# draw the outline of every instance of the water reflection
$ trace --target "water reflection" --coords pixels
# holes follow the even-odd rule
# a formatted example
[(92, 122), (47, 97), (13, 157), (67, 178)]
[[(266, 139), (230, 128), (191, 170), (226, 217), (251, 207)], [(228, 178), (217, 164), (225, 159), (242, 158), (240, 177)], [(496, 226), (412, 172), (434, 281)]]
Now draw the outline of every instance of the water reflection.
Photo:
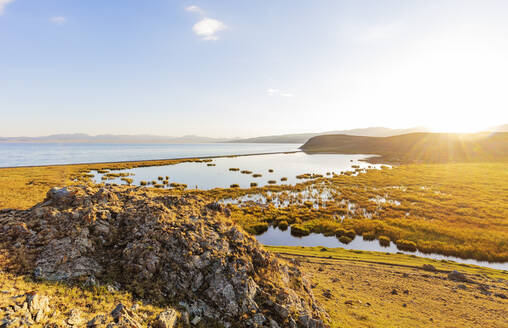
[(396, 245), (392, 243), (387, 247), (381, 246), (377, 240), (371, 241), (366, 241), (361, 237), (357, 237), (347, 245), (342, 243), (334, 236), (324, 236), (323, 234), (313, 233), (307, 236), (301, 237), (292, 236), (289, 229), (283, 231), (278, 228), (269, 227), (268, 231), (256, 237), (259, 242), (265, 245), (274, 246), (303, 246), (312, 247), (321, 246), (329, 248), (333, 248), (340, 247), (345, 249), (394, 253), (400, 252), (406, 254), (412, 254), (421, 257), (429, 258), (437, 260), (449, 260), (459, 263), (470, 264), (502, 270), (508, 270), (508, 263), (492, 263), (484, 261), (479, 261), (471, 259), (463, 259), (451, 256), (447, 256), (438, 254), (426, 254), (418, 251), (414, 252), (401, 251), (397, 249)]

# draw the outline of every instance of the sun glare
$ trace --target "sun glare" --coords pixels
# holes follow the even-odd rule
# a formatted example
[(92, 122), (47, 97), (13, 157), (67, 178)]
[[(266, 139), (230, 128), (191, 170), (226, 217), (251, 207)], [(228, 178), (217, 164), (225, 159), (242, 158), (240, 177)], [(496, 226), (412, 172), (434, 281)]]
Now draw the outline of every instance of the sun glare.
[(485, 127), (480, 127), (473, 122), (444, 122), (432, 125), (430, 129), (432, 132), (451, 133), (473, 133), (485, 131), (489, 129)]

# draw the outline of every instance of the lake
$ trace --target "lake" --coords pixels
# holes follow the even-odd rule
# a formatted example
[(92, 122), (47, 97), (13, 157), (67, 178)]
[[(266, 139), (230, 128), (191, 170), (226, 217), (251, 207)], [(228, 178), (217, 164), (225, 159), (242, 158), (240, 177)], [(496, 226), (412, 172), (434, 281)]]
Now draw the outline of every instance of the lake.
[(300, 144), (285, 144), (225, 143), (185, 144), (130, 144), (80, 143), (0, 143), (0, 167), (30, 166), (41, 165), (89, 163), (146, 160), (171, 159), (178, 158), (201, 157), (263, 153), (297, 151)]

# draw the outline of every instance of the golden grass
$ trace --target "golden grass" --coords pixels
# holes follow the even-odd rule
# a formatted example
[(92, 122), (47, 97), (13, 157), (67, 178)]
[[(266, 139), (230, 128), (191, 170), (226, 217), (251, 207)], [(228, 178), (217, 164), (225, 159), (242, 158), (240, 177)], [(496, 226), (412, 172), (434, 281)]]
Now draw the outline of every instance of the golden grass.
[[(251, 224), (253, 220), (268, 222), (276, 222), (278, 217), (286, 217), (289, 224), (297, 224), (311, 232), (334, 233), (339, 229), (352, 230), (359, 235), (366, 233), (373, 234), (378, 238), (385, 236), (393, 241), (402, 240), (414, 243), (420, 251), (488, 261), (508, 261), (508, 162), (498, 163), (465, 163), (405, 165), (385, 170), (371, 170), (357, 176), (337, 175), (330, 179), (317, 179), (294, 186), (269, 186), (252, 190), (241, 190), (231, 191), (213, 190), (202, 193), (217, 198), (234, 198), (251, 193), (260, 193), (266, 196), (270, 192), (300, 191), (309, 188), (326, 189), (332, 193), (332, 200), (316, 208), (306, 206), (304, 202), (293, 202), (285, 208), (254, 206), (231, 206), (234, 219), (243, 226)], [(377, 196), (401, 203), (386, 202), (377, 204), (371, 200)], [(356, 212), (351, 212), (342, 202), (347, 201), (356, 204)], [(364, 216), (362, 209), (371, 214), (371, 218)], [(346, 216), (342, 222), (336, 218), (340, 215)]]
[(137, 301), (133, 298), (132, 294), (121, 291), (108, 291), (106, 287), (96, 287), (84, 288), (76, 286), (71, 286), (63, 283), (49, 282), (33, 282), (29, 276), (19, 276), (0, 272), (0, 285), (3, 292), (0, 295), (0, 308), (5, 308), (23, 300), (23, 299), (16, 300), (13, 296), (18, 296), (30, 292), (35, 291), (44, 296), (50, 297), (50, 306), (52, 311), (52, 315), (44, 325), (49, 327), (52, 323), (58, 326), (67, 326), (66, 320), (71, 309), (79, 309), (81, 313), (81, 317), (87, 322), (97, 315), (102, 314), (109, 316), (109, 314), (118, 303), (122, 303), (129, 308), (136, 304), (138, 308), (136, 312), (143, 318), (142, 324), (147, 325), (153, 321), (157, 314), (163, 311), (164, 309), (145, 302)]
[[(496, 293), (506, 294), (505, 284), (508, 278), (508, 272), (473, 266), (455, 264), (405, 255), (355, 251), (314, 247), (265, 247), (271, 251), (279, 254), (283, 258), (296, 261), (311, 281), (314, 294), (330, 315), (332, 328), (345, 327), (505, 327), (508, 314), (508, 300), (496, 297)], [(466, 274), (478, 283), (467, 283), (453, 282), (447, 279), (447, 272), (457, 270)], [(433, 265), (438, 271), (433, 273), (422, 269), (424, 264)], [(486, 285), (491, 295), (483, 295), (478, 284)]]

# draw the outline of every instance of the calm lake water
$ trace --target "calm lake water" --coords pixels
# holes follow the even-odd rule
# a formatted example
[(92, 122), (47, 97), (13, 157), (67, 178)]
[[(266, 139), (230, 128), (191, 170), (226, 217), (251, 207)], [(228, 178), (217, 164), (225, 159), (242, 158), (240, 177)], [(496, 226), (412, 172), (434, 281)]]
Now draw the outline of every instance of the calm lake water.
[(146, 160), (217, 156), (294, 151), (298, 150), (299, 144), (260, 144), (220, 143), (192, 144), (111, 144), (79, 143), (0, 143), (0, 167), (64, 164)]
[(329, 248), (335, 248), (340, 247), (345, 249), (394, 253), (399, 252), (437, 260), (448, 260), (460, 263), (477, 265), (502, 270), (508, 270), (508, 263), (492, 263), (484, 261), (479, 261), (471, 259), (463, 259), (456, 257), (437, 254), (426, 254), (419, 251), (413, 252), (402, 251), (397, 249), (396, 245), (392, 243), (387, 247), (381, 246), (377, 240), (371, 241), (367, 241), (358, 236), (350, 243), (346, 245), (342, 243), (334, 236), (325, 236), (322, 234), (313, 233), (307, 236), (301, 237), (292, 236), (290, 232), (290, 228), (284, 231), (273, 227), (269, 227), (268, 231), (256, 237), (259, 242), (265, 245), (274, 246), (307, 246), (312, 247), (321, 246)]
[[(189, 188), (209, 189), (218, 188), (228, 188), (233, 184), (237, 184), (242, 188), (249, 188), (252, 182), (257, 183), (260, 187), (268, 184), (271, 179), (278, 184), (295, 184), (306, 180), (299, 179), (295, 176), (307, 173), (320, 174), (326, 177), (326, 173), (346, 171), (353, 171), (357, 168), (378, 168), (382, 166), (367, 163), (359, 160), (369, 157), (368, 155), (345, 155), (329, 154), (309, 155), (302, 152), (288, 154), (276, 154), (234, 157), (230, 158), (214, 158), (210, 163), (182, 163), (174, 165), (143, 167), (124, 170), (110, 171), (112, 173), (130, 172), (134, 185), (139, 185), (141, 181), (157, 181), (159, 176), (164, 178), (169, 176), (169, 183), (173, 182), (187, 184)], [(95, 173), (94, 182), (101, 183), (103, 174)], [(109, 183), (125, 184), (118, 178), (105, 181)], [(230, 171), (229, 168), (238, 168), (240, 171)], [(249, 170), (248, 174), (241, 173), (242, 170)], [(261, 177), (254, 177), (254, 174), (261, 174)], [(283, 182), (281, 178), (288, 178)], [(208, 164), (216, 165), (210, 167)]]

